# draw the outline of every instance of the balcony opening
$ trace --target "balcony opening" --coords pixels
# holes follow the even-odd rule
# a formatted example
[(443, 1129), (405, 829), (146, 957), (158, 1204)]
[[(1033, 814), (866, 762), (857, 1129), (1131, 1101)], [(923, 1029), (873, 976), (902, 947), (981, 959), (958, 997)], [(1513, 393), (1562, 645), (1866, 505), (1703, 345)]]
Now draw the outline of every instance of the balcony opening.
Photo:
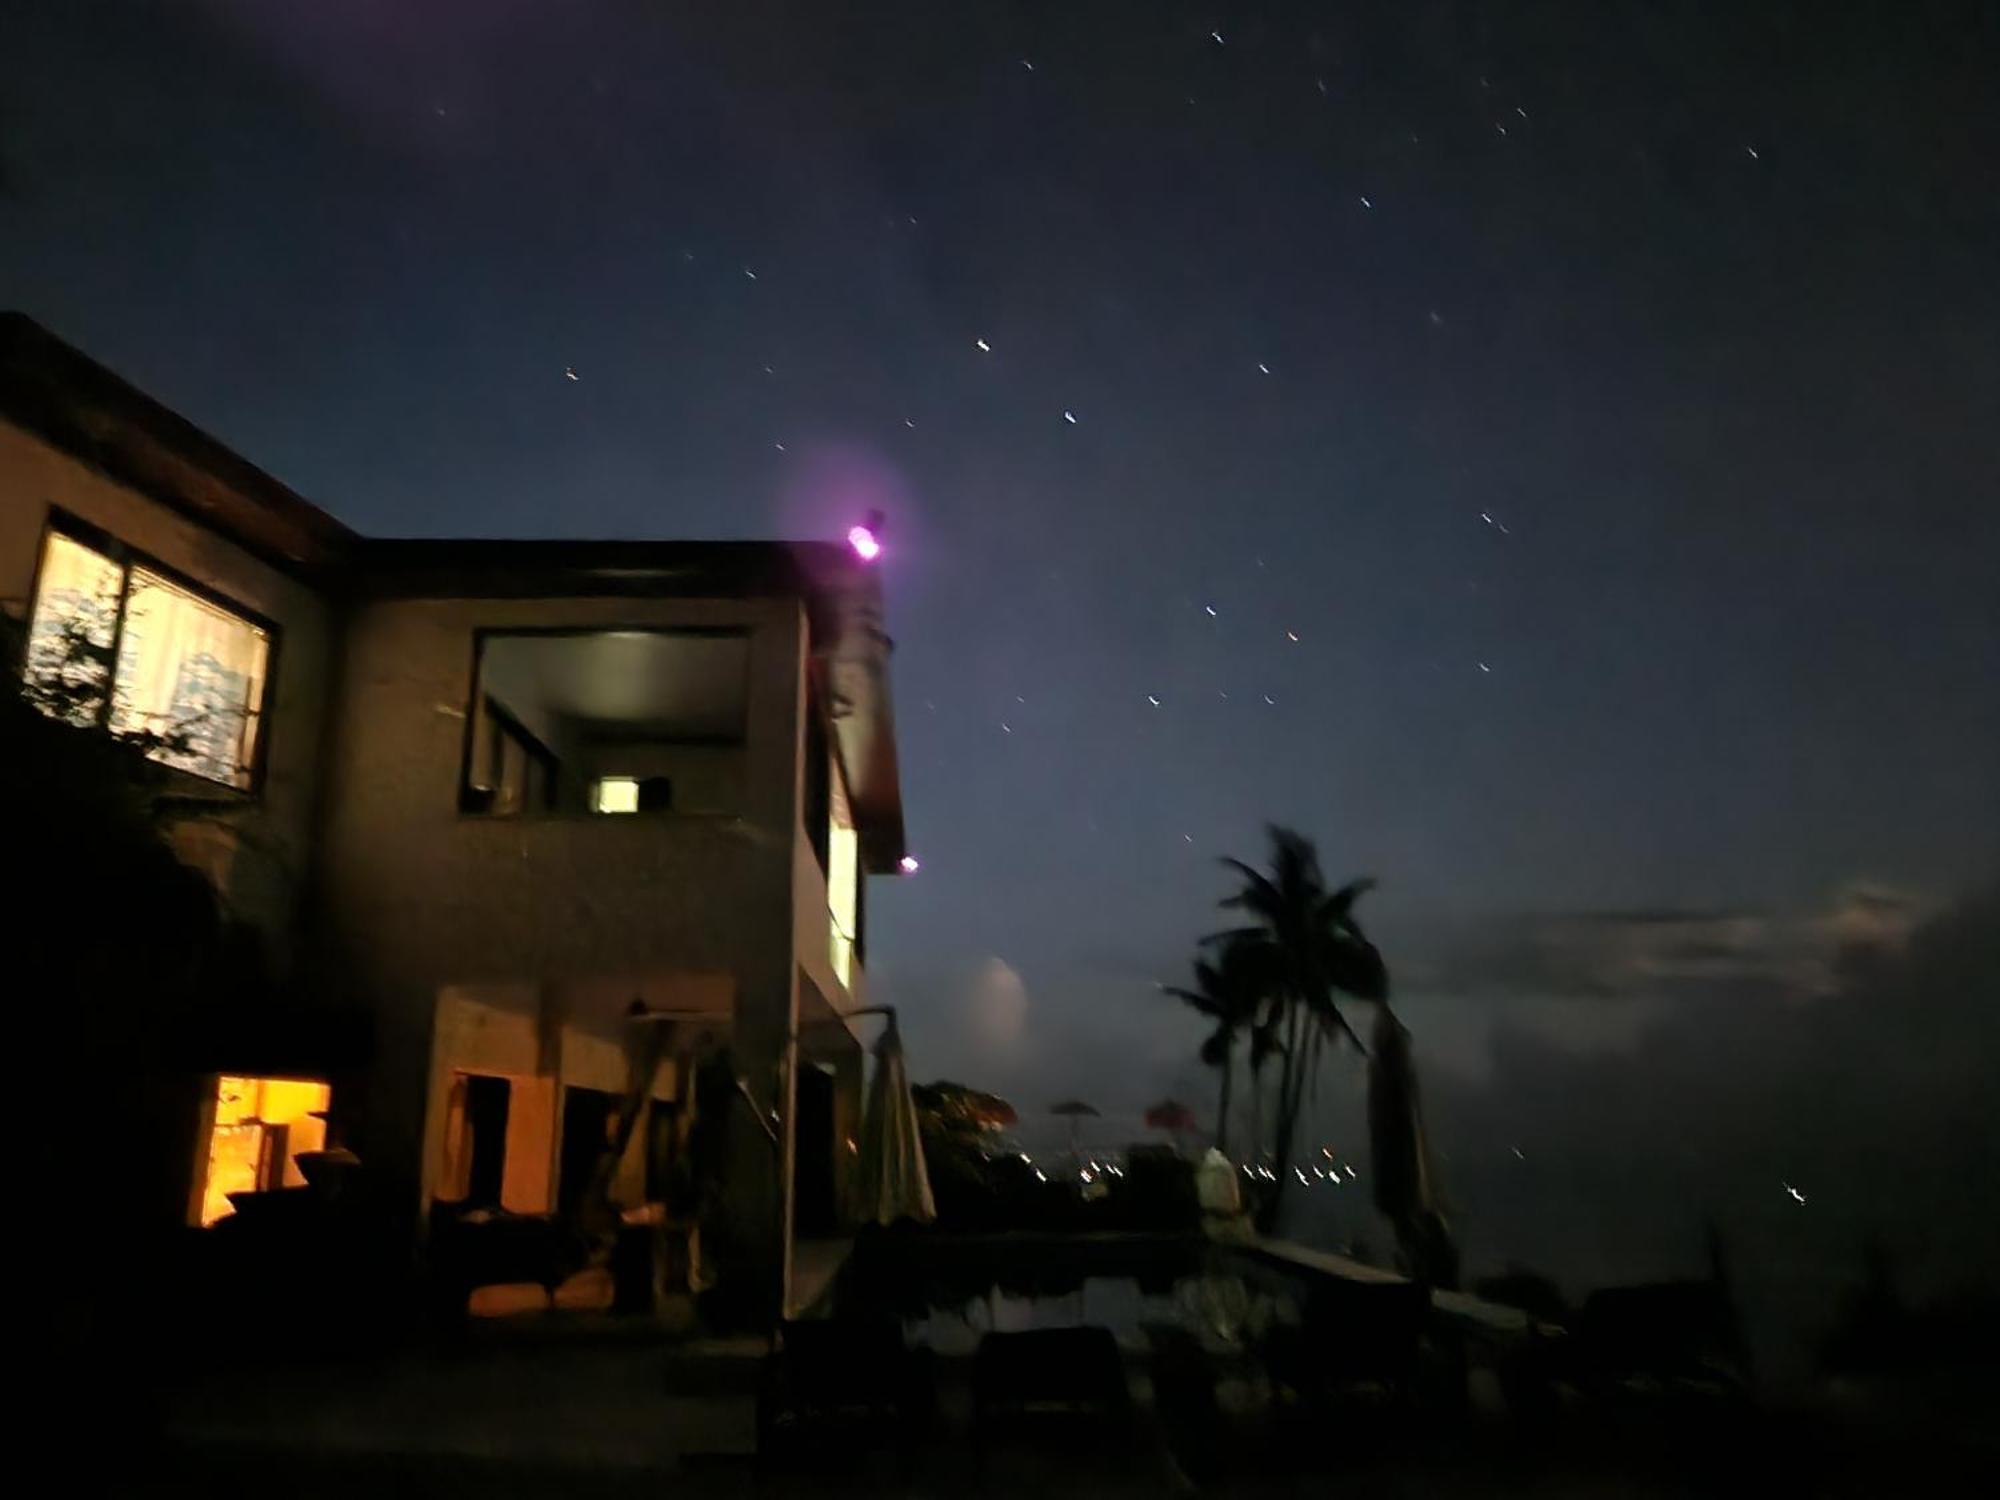
[(465, 811), (495, 816), (550, 814), (626, 815), (741, 812), (745, 800), (748, 640), (743, 632), (625, 631), (482, 634), (460, 804)]

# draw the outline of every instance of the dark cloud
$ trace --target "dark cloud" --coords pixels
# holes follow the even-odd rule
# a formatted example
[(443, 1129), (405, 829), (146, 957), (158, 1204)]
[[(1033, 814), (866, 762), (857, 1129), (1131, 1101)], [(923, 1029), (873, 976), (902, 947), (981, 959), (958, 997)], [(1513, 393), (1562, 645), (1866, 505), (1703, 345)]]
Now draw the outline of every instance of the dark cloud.
[(1914, 1286), (1936, 1289), (1990, 1277), (2000, 1171), (2000, 1097), (1991, 1080), (2000, 1052), (2000, 886), (1955, 903), (1896, 942), (1876, 940), (1910, 913), (1908, 901), (1884, 892), (1860, 891), (1814, 919), (1777, 925), (1768, 990), (1752, 1003), (1665, 1007), (1648, 1017), (1627, 1049), (1587, 1057), (1545, 1036), (1510, 1027), (1495, 1037), (1489, 1078), (1477, 1082), (1446, 1072), (1429, 1089), (1437, 1137), (1451, 1157), (1447, 1175), (1472, 1259), (1540, 1263), (1577, 1286), (1694, 1269), (1704, 1221), (1714, 1220), (1736, 1244), (1750, 1291), (1777, 1344), (1792, 1348), (1859, 1264), (1863, 1243), (1877, 1236), (1894, 1249)]
[(1634, 1001), (1753, 992), (1811, 994), (1826, 990), (1849, 951), (1894, 943), (1905, 935), (1922, 910), (1915, 897), (1879, 886), (1855, 885), (1843, 891), (1824, 909), (1789, 914), (1765, 908), (1608, 910), (1516, 914), (1493, 918), (1447, 939), (1430, 962), (1416, 966), (1404, 987), (1435, 995), (1490, 995), (1573, 1001), (1583, 999)]

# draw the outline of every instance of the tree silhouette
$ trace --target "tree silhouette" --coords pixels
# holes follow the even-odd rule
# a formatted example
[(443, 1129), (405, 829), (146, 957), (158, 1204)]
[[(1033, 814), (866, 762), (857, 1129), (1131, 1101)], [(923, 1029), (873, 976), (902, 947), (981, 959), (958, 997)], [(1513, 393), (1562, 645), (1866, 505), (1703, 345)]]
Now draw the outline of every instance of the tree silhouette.
[[(1240, 1037), (1256, 1029), (1275, 991), (1276, 974), (1269, 945), (1241, 935), (1216, 945), (1214, 958), (1197, 956), (1193, 964), (1193, 981), (1190, 987), (1162, 986), (1164, 992), (1175, 997), (1215, 1024), (1199, 1051), (1202, 1063), (1219, 1069), (1221, 1077), (1215, 1146), (1226, 1153), (1235, 1052)], [(1253, 1044), (1252, 1073), (1260, 1072), (1269, 1047)]]
[(1241, 944), (1259, 955), (1256, 961), (1268, 967), (1273, 981), (1262, 1025), (1270, 1029), (1269, 1047), (1280, 1063), (1274, 1146), (1277, 1188), (1260, 1209), (1260, 1228), (1267, 1232), (1276, 1222), (1290, 1171), (1296, 1126), (1326, 1043), (1344, 1038), (1365, 1056), (1367, 1051), (1337, 1003), (1336, 994), (1379, 1003), (1387, 999), (1388, 975), (1381, 955), (1358, 926), (1352, 908), (1373, 883), (1362, 879), (1328, 891), (1313, 843), (1295, 831), (1271, 825), (1269, 867), (1265, 872), (1237, 859), (1223, 861), (1243, 878), (1241, 887), (1220, 905), (1250, 917), (1249, 924), (1213, 935), (1204, 942), (1224, 950)]

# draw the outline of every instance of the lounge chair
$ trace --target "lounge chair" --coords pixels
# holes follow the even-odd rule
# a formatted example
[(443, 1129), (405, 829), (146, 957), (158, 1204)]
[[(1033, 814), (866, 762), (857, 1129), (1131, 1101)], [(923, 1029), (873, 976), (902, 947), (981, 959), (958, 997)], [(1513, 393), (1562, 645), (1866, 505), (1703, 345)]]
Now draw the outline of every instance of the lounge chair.
[(912, 1349), (905, 1343), (901, 1322), (891, 1317), (838, 1316), (830, 1319), (787, 1321), (780, 1326), (773, 1350), (766, 1356), (759, 1373), (757, 1404), (758, 1451), (761, 1457), (780, 1457), (802, 1444), (839, 1434), (891, 1432), (905, 1453), (929, 1414), (931, 1385), (927, 1349)]
[(1271, 1379), (1309, 1403), (1338, 1396), (1374, 1392), (1398, 1404), (1414, 1399), (1430, 1305), (1429, 1289), (1414, 1282), (1362, 1282), (1319, 1277), (1308, 1290), (1299, 1323), (1274, 1326), (1265, 1336), (1261, 1351)]
[(1129, 1419), (1131, 1405), (1120, 1353), (1112, 1333), (1104, 1327), (1087, 1326), (988, 1334), (981, 1340), (973, 1365), (975, 1436), (982, 1442), (1001, 1427), (1049, 1417), (1092, 1418), (1124, 1425)]

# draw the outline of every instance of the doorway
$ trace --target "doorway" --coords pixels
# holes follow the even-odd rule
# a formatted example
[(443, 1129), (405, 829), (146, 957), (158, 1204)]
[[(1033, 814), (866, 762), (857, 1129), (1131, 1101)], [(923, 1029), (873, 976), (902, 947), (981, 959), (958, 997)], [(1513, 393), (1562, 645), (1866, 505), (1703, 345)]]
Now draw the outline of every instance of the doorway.
[(614, 1096), (605, 1091), (575, 1086), (564, 1089), (558, 1183), (558, 1212), (568, 1218), (575, 1213), (610, 1142), (610, 1125), (615, 1109)]
[(838, 1232), (834, 1157), (835, 1083), (831, 1069), (802, 1059), (797, 1077), (796, 1102), (794, 1200), (795, 1235), (799, 1238), (829, 1237)]

